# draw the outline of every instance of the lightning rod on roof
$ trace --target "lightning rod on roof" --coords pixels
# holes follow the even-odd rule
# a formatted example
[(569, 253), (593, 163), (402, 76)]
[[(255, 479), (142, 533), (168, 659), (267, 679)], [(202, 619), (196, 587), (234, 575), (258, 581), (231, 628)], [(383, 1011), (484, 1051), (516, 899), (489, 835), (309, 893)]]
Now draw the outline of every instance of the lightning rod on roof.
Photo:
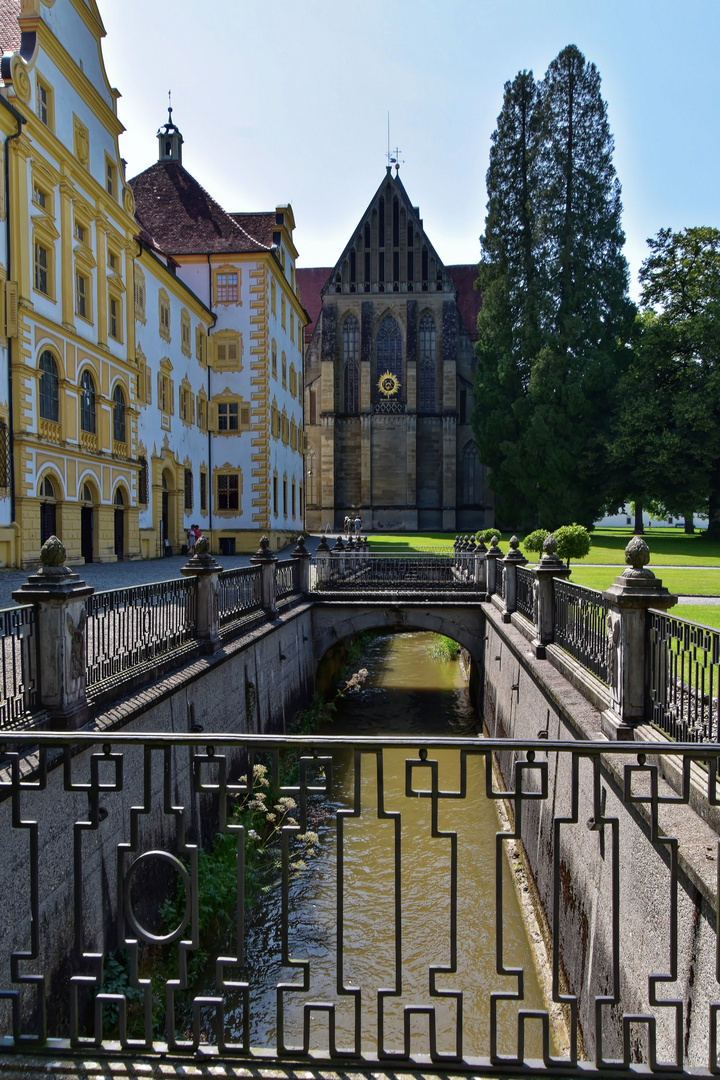
[(386, 155), (389, 166), (395, 165), (396, 173), (399, 172), (400, 165), (405, 161), (400, 159), (401, 151), (397, 148), (391, 151), (390, 144), (390, 114), (388, 110), (387, 131), (387, 153)]

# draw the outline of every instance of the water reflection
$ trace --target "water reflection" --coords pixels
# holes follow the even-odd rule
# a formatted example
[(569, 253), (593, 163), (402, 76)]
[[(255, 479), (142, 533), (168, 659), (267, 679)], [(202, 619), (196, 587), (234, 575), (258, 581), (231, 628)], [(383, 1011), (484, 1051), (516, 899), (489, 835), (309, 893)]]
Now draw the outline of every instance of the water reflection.
[[(518, 995), (518, 977), (496, 971), (496, 865), (500, 867), (503, 919), (503, 966), (524, 971), (524, 1002), (502, 1001), (498, 1007), (498, 1050), (507, 1056), (517, 1053), (517, 1009), (542, 1009), (542, 1001), (506, 858), (495, 856), (498, 821), (494, 805), (485, 798), (485, 762), (482, 753), (468, 755), (463, 766), (458, 751), (429, 749), (425, 761), (416, 752), (390, 748), (381, 754), (344, 752), (334, 754), (332, 800), (317, 799), (310, 810), (321, 842), (312, 863), (289, 888), (286, 965), (280, 963), (283, 944), (281, 890), (276, 887), (248, 919), (245, 976), (251, 984), (251, 1045), (328, 1051), (333, 1025), (335, 1048), (357, 1052), (428, 1054), (433, 1045), (441, 1055), (487, 1056), (490, 1050), (490, 994)], [(370, 673), (365, 688), (341, 701), (331, 734), (473, 735), (476, 721), (458, 663), (441, 663), (428, 656), (428, 634), (406, 634), (375, 640), (361, 660)], [(539, 1032), (531, 1025), (526, 1043), (527, 1056), (540, 1057)], [(232, 1038), (239, 1038), (243, 1013), (231, 1015)], [(459, 798), (464, 766), (467, 795)]]

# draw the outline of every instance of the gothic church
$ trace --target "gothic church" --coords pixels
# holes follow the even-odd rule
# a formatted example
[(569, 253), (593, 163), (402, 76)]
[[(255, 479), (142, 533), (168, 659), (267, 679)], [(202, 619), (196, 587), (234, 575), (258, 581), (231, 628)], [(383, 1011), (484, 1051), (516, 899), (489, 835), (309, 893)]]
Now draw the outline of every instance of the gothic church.
[(424, 231), (418, 208), (412, 206), (398, 173), (389, 168), (334, 269), (297, 269), (300, 298), (312, 321), (306, 329), (305, 383), (306, 465), (306, 528), (341, 528), (346, 513), (360, 514), (364, 529), (387, 531), (439, 530), (463, 532), (492, 524), (492, 502), (471, 430), (475, 326), (481, 298), (474, 290), (476, 266), (444, 266)]

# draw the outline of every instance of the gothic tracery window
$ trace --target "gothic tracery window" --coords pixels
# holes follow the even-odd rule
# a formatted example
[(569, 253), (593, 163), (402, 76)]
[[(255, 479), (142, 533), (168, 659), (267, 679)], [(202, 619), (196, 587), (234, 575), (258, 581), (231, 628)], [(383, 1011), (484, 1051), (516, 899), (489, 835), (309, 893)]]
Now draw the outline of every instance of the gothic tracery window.
[(474, 506), (482, 502), (482, 473), (476, 444), (472, 442), (468, 442), (462, 452), (462, 479), (461, 502), (462, 506)]
[(378, 331), (376, 348), (377, 378), (387, 371), (394, 375), (401, 381), (402, 371), (402, 340), (398, 326), (394, 318), (386, 316), (381, 323)]
[(420, 321), (419, 349), (419, 411), (426, 413), (436, 412), (436, 333), (434, 318), (429, 314), (425, 314)]
[(358, 360), (359, 338), (359, 326), (356, 317), (351, 314), (345, 321), (343, 328), (343, 407), (345, 413), (354, 414), (359, 413), (359, 369)]

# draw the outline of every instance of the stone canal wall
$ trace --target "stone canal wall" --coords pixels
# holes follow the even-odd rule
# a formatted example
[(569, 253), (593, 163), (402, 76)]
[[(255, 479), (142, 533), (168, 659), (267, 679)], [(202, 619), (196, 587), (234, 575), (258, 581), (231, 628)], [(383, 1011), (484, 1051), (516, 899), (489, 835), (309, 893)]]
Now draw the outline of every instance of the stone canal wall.
[[(597, 785), (591, 758), (579, 759), (577, 778), (572, 776), (572, 756), (550, 752), (536, 756), (547, 768), (547, 795), (540, 799), (540, 769), (525, 773), (521, 787), (537, 797), (522, 800), (520, 827), (526, 858), (550, 927), (554, 929), (569, 994), (578, 996), (581, 1033), (590, 1058), (597, 1050), (595, 996), (611, 996), (617, 976), (623, 1007), (602, 1006), (602, 1047), (604, 1058), (623, 1058), (622, 1013), (656, 1016), (659, 1062), (674, 1060), (677, 1010), (651, 1004), (651, 975), (669, 976), (655, 985), (658, 998), (683, 1003), (679, 1035), (685, 1057), (697, 1063), (708, 1060), (709, 1005), (716, 997), (717, 832), (686, 804), (660, 807), (660, 834), (678, 840), (678, 886), (676, 972), (671, 943), (671, 843), (652, 840), (648, 803), (630, 805), (623, 799), (624, 766), (637, 763), (637, 755), (604, 755), (597, 759), (599, 770)], [(602, 685), (598, 684), (591, 693), (581, 693), (582, 673), (574, 685), (547, 660), (536, 660), (525, 637), (515, 625), (506, 625), (494, 605), (485, 603), (486, 629), (481, 709), (484, 732), (488, 737), (574, 741), (601, 740)], [(632, 1024), (631, 1058), (648, 1061), (646, 1025)], [(520, 754), (502, 752), (497, 760), (508, 789), (514, 786), (514, 765)], [(649, 791), (647, 774), (633, 778), (633, 791)], [(613, 918), (617, 919), (618, 957), (613, 953)], [(659, 792), (668, 798), (676, 795), (662, 778)], [(595, 822), (594, 790), (598, 791), (601, 822)], [(650, 734), (641, 728), (635, 734), (639, 741)], [(573, 792), (578, 800), (573, 814)], [(617, 868), (617, 894), (613, 886)]]

